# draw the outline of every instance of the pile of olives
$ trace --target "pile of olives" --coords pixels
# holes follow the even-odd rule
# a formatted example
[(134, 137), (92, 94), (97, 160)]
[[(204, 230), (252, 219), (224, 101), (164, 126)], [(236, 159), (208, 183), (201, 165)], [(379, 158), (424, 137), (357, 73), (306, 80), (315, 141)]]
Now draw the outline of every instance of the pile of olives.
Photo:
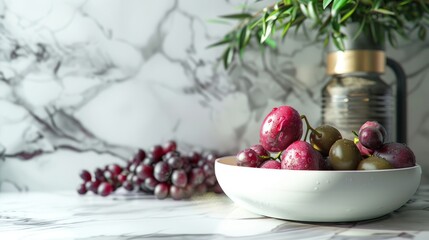
[[(328, 125), (322, 125), (315, 128), (311, 127), (306, 117), (299, 114), (297, 110), (290, 106), (280, 106), (272, 110), (263, 121), (260, 130), (260, 143), (240, 151), (237, 155), (237, 166), (277, 169), (304, 170), (373, 170), (410, 167), (416, 164), (415, 156), (411, 149), (404, 144), (388, 141), (387, 131), (382, 125), (375, 121), (368, 121), (362, 125), (353, 140), (343, 138), (340, 132), (335, 127)], [(301, 140), (303, 133), (303, 119), (307, 127), (304, 138)], [(309, 142), (306, 141), (309, 132)]]

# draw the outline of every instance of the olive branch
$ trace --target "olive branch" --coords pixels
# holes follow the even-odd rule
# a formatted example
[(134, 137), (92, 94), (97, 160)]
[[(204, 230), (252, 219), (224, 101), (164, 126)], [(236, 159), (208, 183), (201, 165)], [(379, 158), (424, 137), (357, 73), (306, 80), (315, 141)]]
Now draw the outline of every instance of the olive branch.
[(280, 35), (283, 40), (293, 28), (295, 32), (307, 27), (316, 32), (316, 41), (323, 41), (326, 46), (331, 40), (338, 50), (344, 50), (344, 40), (346, 36), (342, 33), (342, 29), (350, 23), (358, 23), (359, 27), (353, 38), (357, 37), (364, 32), (369, 35), (377, 42), (383, 43), (387, 39), (391, 46), (398, 47), (398, 37), (406, 39), (415, 34), (423, 41), (426, 37), (427, 29), (429, 25), (429, 0), (403, 0), (399, 1), (377, 0), (281, 0), (254, 13), (248, 11), (239, 13), (220, 16), (222, 18), (238, 21), (238, 24), (219, 41), (212, 44), (208, 47), (226, 46), (222, 58), (224, 67), (228, 68), (237, 55), (242, 59), (247, 46), (253, 42), (262, 47), (277, 48), (278, 43), (273, 36)]

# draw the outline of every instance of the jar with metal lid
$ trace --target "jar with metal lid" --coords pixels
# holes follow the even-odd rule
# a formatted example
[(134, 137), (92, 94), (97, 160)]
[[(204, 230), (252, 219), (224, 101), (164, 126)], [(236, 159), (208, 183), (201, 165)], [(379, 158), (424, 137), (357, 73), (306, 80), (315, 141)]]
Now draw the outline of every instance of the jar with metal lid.
[[(406, 79), (405, 74), (400, 65), (393, 60), (385, 56), (384, 44), (375, 41), (371, 38), (370, 34), (362, 33), (355, 39), (353, 39), (357, 26), (352, 24), (347, 26), (346, 33), (346, 37), (344, 42), (345, 50), (341, 51), (335, 48), (335, 46), (330, 46), (326, 61), (326, 70), (330, 79), (322, 90), (322, 123), (334, 126), (341, 132), (344, 138), (353, 139), (354, 137), (352, 131), (358, 131), (361, 125), (368, 120), (380, 122), (386, 129), (390, 136), (396, 136), (396, 139), (389, 140), (406, 143)], [(385, 71), (386, 64), (392, 69), (396, 76), (397, 83), (395, 101), (391, 87), (382, 80), (381, 76)], [(392, 125), (396, 122), (396, 126)]]

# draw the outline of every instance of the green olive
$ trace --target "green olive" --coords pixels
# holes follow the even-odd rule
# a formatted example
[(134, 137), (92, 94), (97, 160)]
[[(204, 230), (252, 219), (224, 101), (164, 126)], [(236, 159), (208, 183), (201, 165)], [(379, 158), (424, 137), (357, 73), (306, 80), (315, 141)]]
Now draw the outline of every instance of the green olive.
[(359, 164), (357, 168), (359, 170), (371, 170), (388, 169), (392, 169), (393, 167), (390, 162), (383, 158), (382, 158), (375, 156), (371, 156), (367, 158), (362, 160)]
[(323, 156), (328, 156), (331, 147), (337, 140), (342, 139), (342, 136), (340, 132), (335, 128), (329, 125), (322, 125), (314, 129), (317, 131), (312, 131), (310, 135), (310, 142), (313, 148), (320, 152)]
[(353, 141), (346, 139), (340, 139), (335, 142), (332, 146), (329, 152), (329, 157), (330, 163), (333, 169), (338, 170), (356, 170), (358, 165), (361, 160), (361, 155), (359, 150), (356, 146)]

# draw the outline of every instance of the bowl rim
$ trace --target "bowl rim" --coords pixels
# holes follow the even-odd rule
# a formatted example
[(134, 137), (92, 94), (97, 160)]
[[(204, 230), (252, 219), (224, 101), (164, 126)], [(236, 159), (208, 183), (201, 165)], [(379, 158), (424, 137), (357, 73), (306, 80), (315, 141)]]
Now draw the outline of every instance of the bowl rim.
[(270, 169), (266, 168), (246, 167), (241, 167), (234, 164), (227, 163), (225, 162), (227, 159), (236, 158), (236, 156), (232, 155), (228, 156), (226, 156), (218, 158), (215, 160), (215, 165), (218, 164), (225, 166), (233, 167), (237, 167), (245, 169), (253, 169), (250, 171), (278, 171), (278, 170), (290, 172), (310, 172), (315, 173), (313, 172), (334, 173), (355, 173), (353, 174), (360, 173), (385, 172), (390, 172), (409, 171), (417, 169), (421, 169), (421, 167), (418, 163), (414, 166), (402, 168), (385, 169), (373, 170), (302, 170), (280, 169)]

